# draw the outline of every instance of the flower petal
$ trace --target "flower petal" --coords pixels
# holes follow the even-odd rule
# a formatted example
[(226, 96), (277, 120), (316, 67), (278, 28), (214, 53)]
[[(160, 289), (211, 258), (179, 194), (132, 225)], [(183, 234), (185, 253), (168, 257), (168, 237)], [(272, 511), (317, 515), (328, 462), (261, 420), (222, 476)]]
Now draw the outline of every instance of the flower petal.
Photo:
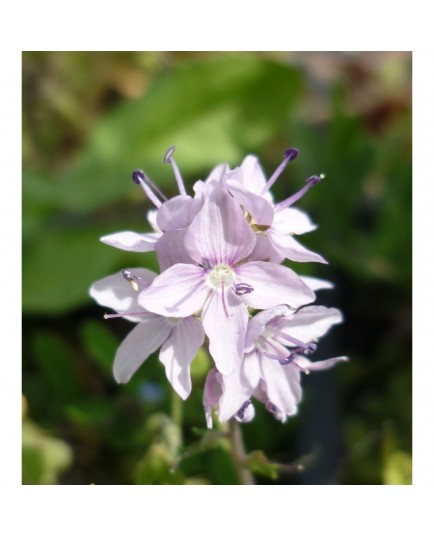
[(281, 331), (297, 339), (306, 343), (322, 336), (335, 324), (342, 322), (342, 315), (338, 309), (321, 306), (307, 306), (296, 312), (295, 314), (284, 316), (276, 321), (275, 326)]
[(198, 349), (204, 343), (205, 334), (200, 321), (193, 317), (189, 317), (181, 320), (175, 325), (170, 336), (163, 345), (160, 352), (159, 358), (165, 367), (166, 375), (172, 386), (182, 399), (186, 399), (189, 395), (191, 391), (190, 365), (196, 354)]
[(235, 372), (240, 367), (244, 351), (244, 340), (247, 326), (248, 314), (246, 306), (230, 291), (225, 293), (225, 307), (223, 303), (221, 291), (214, 291), (203, 310), (202, 317), (203, 326), (206, 333), (209, 338), (209, 350), (215, 362), (217, 368), (223, 375), (229, 375)]
[(295, 234), (297, 235), (306, 233), (314, 230), (318, 227), (313, 224), (308, 215), (298, 208), (287, 208), (280, 211), (275, 212), (273, 223), (273, 231), (281, 235)]
[(211, 183), (209, 195), (205, 200), (202, 208), (194, 219), (187, 231), (185, 238), (185, 246), (188, 253), (199, 265), (206, 261), (212, 266), (220, 264), (232, 265), (247, 257), (253, 249), (256, 241), (255, 235), (245, 220), (241, 208), (223, 187), (220, 183)]
[(244, 295), (240, 298), (249, 306), (258, 309), (264, 309), (278, 305), (285, 304), (291, 307), (299, 307), (315, 300), (315, 294), (301, 279), (297, 274), (287, 267), (266, 262), (257, 261), (244, 264), (236, 269), (237, 279), (252, 286), (254, 290), (250, 293)]
[(240, 167), (242, 171), (242, 178), (244, 186), (250, 191), (265, 198), (268, 201), (272, 202), (272, 195), (268, 190), (264, 195), (262, 192), (267, 182), (266, 177), (259, 163), (258, 158), (252, 155), (247, 155), (243, 161)]
[(186, 229), (189, 225), (200, 209), (202, 205), (202, 200), (197, 198), (194, 199), (189, 196), (183, 195), (178, 195), (168, 200), (158, 209), (156, 221), (158, 228), (165, 232), (168, 231), (174, 231), (180, 229)]
[(141, 306), (147, 310), (160, 315), (172, 317), (187, 317), (201, 310), (210, 290), (205, 281), (205, 273), (204, 269), (194, 265), (184, 264), (175, 264), (156, 277), (151, 286), (146, 289), (139, 294), (138, 301)]
[(142, 321), (128, 334), (119, 347), (116, 353), (113, 367), (114, 377), (118, 383), (126, 383), (145, 360), (155, 351), (156, 351), (167, 338), (173, 328), (164, 317), (152, 315)]
[(310, 371), (319, 371), (326, 370), (336, 365), (337, 363), (350, 361), (347, 356), (343, 356), (337, 357), (315, 362), (312, 362), (303, 356), (297, 356), (296, 361), (299, 365), (306, 369)]
[(207, 426), (207, 428), (211, 429), (213, 424), (212, 421), (212, 415), (211, 411), (213, 407), (217, 406), (222, 392), (221, 378), (221, 374), (213, 367), (208, 373), (205, 382), (203, 393), (203, 403)]
[(232, 179), (227, 179), (225, 183), (232, 196), (252, 217), (255, 223), (259, 225), (268, 226), (272, 224), (274, 216), (274, 211), (270, 202), (260, 196), (248, 191), (243, 185)]
[(147, 219), (149, 223), (153, 230), (161, 235), (161, 231), (158, 227), (156, 219), (157, 217), (158, 210), (156, 209), (149, 209), (147, 213)]
[[(113, 309), (119, 313), (136, 312), (143, 310), (137, 302), (138, 294), (125, 279), (120, 271), (94, 283), (89, 290), (90, 295), (94, 299), (101, 305)], [(150, 284), (156, 276), (155, 272), (141, 268), (130, 268), (127, 270), (141, 279), (145, 286)], [(129, 320), (138, 321), (143, 317), (128, 317)]]
[(265, 383), (268, 400), (282, 412), (286, 415), (293, 415), (297, 413), (297, 405), (299, 401), (299, 391), (294, 392), (294, 381), (296, 382), (295, 374), (292, 382), (288, 381), (287, 375), (292, 372), (283, 370), (285, 368), (279, 362), (263, 357), (260, 364), (262, 377)]
[(284, 256), (280, 255), (271, 244), (267, 235), (256, 234), (256, 243), (254, 248), (248, 259), (249, 262), (258, 261), (270, 262), (274, 263), (279, 264), (284, 260)]
[(123, 250), (137, 252), (147, 252), (155, 250), (155, 245), (162, 233), (157, 232), (140, 234), (132, 231), (122, 231), (113, 234), (104, 236), (100, 238), (100, 241), (104, 243)]
[(307, 284), (314, 292), (321, 290), (330, 289), (334, 288), (334, 287), (333, 283), (329, 282), (329, 281), (314, 277), (308, 276), (300, 276), (304, 283)]
[(165, 232), (158, 241), (155, 247), (155, 250), (159, 261), (161, 272), (172, 266), (179, 263), (186, 264), (190, 264), (193, 262), (186, 250), (184, 246), (184, 239), (186, 231), (184, 228), (183, 230), (169, 231)]
[(270, 241), (272, 245), (276, 250), (279, 253), (284, 257), (290, 260), (298, 262), (318, 262), (327, 264), (327, 261), (320, 255), (307, 249), (291, 236), (289, 235), (281, 235), (275, 232), (270, 229), (267, 233)]
[(206, 183), (208, 183), (214, 181), (220, 181), (224, 175), (226, 173), (230, 170), (228, 165), (223, 163), (218, 165), (212, 169), (212, 170), (206, 179)]
[(246, 400), (250, 398), (255, 390), (260, 380), (260, 369), (259, 356), (254, 352), (244, 357), (242, 365), (240, 369), (230, 376), (221, 375), (223, 392), (219, 402), (219, 420), (223, 422), (229, 419), (237, 413)]
[(271, 321), (279, 318), (285, 315), (288, 311), (288, 307), (285, 305), (280, 305), (263, 310), (253, 317), (249, 319), (245, 341), (245, 352), (251, 351), (257, 340), (265, 330), (267, 324)]

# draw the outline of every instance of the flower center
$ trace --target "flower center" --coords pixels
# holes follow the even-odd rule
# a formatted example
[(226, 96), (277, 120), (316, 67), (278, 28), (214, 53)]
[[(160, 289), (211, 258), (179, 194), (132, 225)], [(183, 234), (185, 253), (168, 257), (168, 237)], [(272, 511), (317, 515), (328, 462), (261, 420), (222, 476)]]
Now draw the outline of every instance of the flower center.
[(223, 287), (227, 288), (231, 286), (234, 278), (234, 272), (232, 268), (227, 265), (221, 264), (214, 266), (207, 276), (207, 280), (208, 284), (214, 288), (219, 289)]

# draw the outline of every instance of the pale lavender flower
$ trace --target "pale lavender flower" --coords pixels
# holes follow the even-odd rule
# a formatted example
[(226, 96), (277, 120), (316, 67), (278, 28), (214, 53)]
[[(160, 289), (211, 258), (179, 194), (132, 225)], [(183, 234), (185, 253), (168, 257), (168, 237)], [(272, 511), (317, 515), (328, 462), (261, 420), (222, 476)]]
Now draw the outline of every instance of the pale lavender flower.
[[(122, 231), (101, 237), (102, 242), (120, 249), (136, 252), (148, 252), (156, 250), (158, 255), (158, 243), (162, 238), (166, 243), (169, 239), (174, 243), (180, 241), (176, 235), (178, 230), (185, 230), (199, 210), (202, 204), (201, 196), (197, 195), (194, 199), (187, 194), (180, 172), (173, 158), (175, 145), (168, 149), (164, 158), (164, 163), (171, 163), (180, 194), (169, 200), (153, 181), (141, 170), (134, 170), (131, 177), (135, 183), (141, 186), (148, 198), (155, 206), (157, 210), (149, 210), (147, 218), (154, 231), (147, 233), (139, 233), (132, 231)], [(159, 262), (164, 270), (170, 264), (170, 260), (164, 256)], [(168, 237), (163, 236), (168, 232)], [(183, 262), (179, 260), (175, 262)]]
[[(316, 340), (327, 332), (332, 325), (341, 322), (342, 318), (339, 310), (320, 306), (307, 306), (296, 312), (292, 311), (284, 306), (277, 306), (261, 312), (250, 319), (246, 335), (245, 354), (241, 367), (237, 372), (229, 376), (224, 376), (216, 372), (210, 372), (214, 377), (214, 397), (204, 396), (204, 406), (208, 426), (210, 426), (211, 407), (217, 407), (219, 420), (223, 422), (233, 417), (240, 417), (240, 411), (244, 412), (247, 403), (252, 396), (264, 403), (266, 408), (279, 420), (284, 422), (287, 417), (296, 413), (302, 396), (300, 373), (327, 369), (339, 362), (347, 361), (347, 357), (338, 357), (312, 363), (306, 356), (316, 351)], [(208, 378), (204, 389), (210, 389)]]
[(293, 236), (307, 233), (317, 228), (304, 212), (291, 206), (296, 202), (311, 188), (320, 181), (323, 176), (313, 176), (306, 180), (306, 184), (301, 190), (278, 204), (274, 204), (270, 189), (290, 161), (294, 160), (298, 154), (298, 149), (293, 148), (286, 150), (284, 159), (267, 182), (256, 156), (248, 155), (243, 161), (240, 167), (225, 172), (220, 178), (232, 195), (246, 211), (248, 221), (256, 233), (265, 236), (274, 250), (281, 258), (299, 262), (327, 262), (322, 256), (307, 249), (296, 240)]
[(300, 373), (328, 368), (348, 358), (340, 357), (312, 363), (307, 357), (316, 350), (315, 340), (342, 319), (338, 310), (315, 306), (300, 308), (315, 299), (314, 291), (332, 287), (331, 283), (316, 278), (299, 276), (281, 263), (284, 258), (300, 262), (326, 262), (321, 256), (305, 248), (292, 237), (315, 229), (308, 216), (292, 206), (323, 176), (311, 176), (302, 190), (275, 205), (270, 189), (289, 162), (297, 156), (298, 150), (289, 148), (283, 161), (267, 182), (256, 157), (247, 156), (239, 167), (231, 171), (226, 163), (215, 167), (204, 181), (196, 181), (193, 187), (194, 196), (188, 195), (179, 170), (173, 158), (174, 147), (170, 147), (163, 160), (172, 166), (180, 194), (169, 199), (140, 169), (133, 172), (133, 181), (140, 186), (157, 209), (149, 211), (148, 219), (153, 231), (149, 233), (123, 231), (100, 238), (103, 242), (124, 250), (140, 252), (156, 251), (162, 273), (158, 276), (146, 269), (125, 270), (95, 283), (89, 291), (97, 302), (118, 311), (105, 317), (123, 317), (137, 324), (117, 350), (114, 363), (114, 374), (117, 382), (127, 382), (137, 369), (152, 353), (160, 348), (160, 361), (164, 364), (167, 377), (178, 394), (185, 400), (191, 390), (190, 365), (206, 334), (209, 340), (209, 350), (215, 364), (206, 378), (203, 400), (208, 427), (212, 425), (211, 410), (216, 407), (221, 422), (233, 418), (245, 423), (254, 418), (254, 407), (250, 398), (255, 397), (282, 422), (295, 413), (301, 398)]
[(152, 284), (139, 294), (139, 303), (146, 309), (158, 314), (173, 317), (184, 317), (200, 313), (204, 329), (210, 341), (209, 349), (219, 371), (227, 375), (232, 373), (239, 368), (244, 352), (244, 341), (248, 318), (247, 306), (257, 309), (263, 309), (284, 303), (295, 309), (314, 300), (315, 294), (291, 269), (273, 263), (255, 260), (251, 261), (249, 257), (254, 251), (257, 237), (245, 220), (241, 208), (218, 181), (208, 185), (203, 206), (186, 231), (183, 246), (195, 264), (177, 263), (156, 277)]
[(152, 232), (144, 233), (138, 233), (134, 231), (127, 230), (114, 233), (101, 237), (100, 241), (106, 244), (119, 249), (135, 252), (149, 252), (155, 250), (155, 246), (158, 240), (162, 235), (162, 231), (157, 227), (155, 221), (156, 211), (154, 210), (148, 212), (148, 220), (153, 230)]
[(130, 269), (109, 276), (93, 284), (90, 290), (90, 294), (99, 304), (115, 310), (118, 314), (107, 314), (106, 318), (122, 317), (137, 324), (120, 345), (116, 353), (113, 367), (114, 377), (118, 383), (126, 383), (146, 359), (161, 346), (159, 357), (165, 368), (167, 378), (181, 398), (186, 399), (191, 391), (190, 365), (199, 348), (203, 344), (205, 335), (200, 321), (193, 317), (179, 318), (171, 318), (157, 315), (144, 310), (137, 301), (138, 292), (152, 282), (156, 274), (146, 269), (138, 268)]

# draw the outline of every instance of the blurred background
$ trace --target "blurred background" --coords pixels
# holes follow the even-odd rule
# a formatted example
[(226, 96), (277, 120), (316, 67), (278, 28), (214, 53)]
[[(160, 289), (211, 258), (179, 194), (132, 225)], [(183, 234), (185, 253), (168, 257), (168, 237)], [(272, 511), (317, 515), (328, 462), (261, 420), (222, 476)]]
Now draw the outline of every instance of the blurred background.
[(281, 425), (257, 403), (255, 420), (241, 427), (258, 484), (410, 484), (412, 435), (411, 358), (411, 52), (255, 52), (24, 52), (23, 65), (23, 484), (238, 484), (237, 474), (226, 442), (218, 433), (206, 435), (201, 391), (209, 363), (204, 352), (197, 356), (192, 367), (193, 393), (182, 405), (171, 390), (157, 356), (150, 357), (127, 385), (116, 385), (111, 370), (115, 349), (133, 325), (121, 319), (103, 320), (104, 311), (87, 296), (90, 283), (125, 267), (143, 266), (158, 271), (155, 255), (123, 252), (98, 242), (100, 236), (120, 230), (149, 231), (146, 214), (151, 205), (131, 179), (131, 170), (141, 167), (170, 196), (177, 192), (171, 169), (161, 161), (168, 147), (176, 144), (176, 161), (189, 188), (221, 161), (237, 166), (248, 152), (259, 156), (266, 174), (271, 176), (287, 147), (299, 147), (300, 153), (273, 188), (275, 199), (283, 199), (300, 188), (308, 176), (325, 172), (326, 178), (296, 205), (309, 213), (319, 229), (301, 238), (301, 243), (327, 257), (329, 265), (287, 263), (299, 273), (333, 280), (336, 289), (318, 293), (318, 303), (340, 308), (346, 320), (320, 342), (315, 358), (349, 355), (352, 360), (329, 371), (303, 377), (304, 395), (299, 414)]

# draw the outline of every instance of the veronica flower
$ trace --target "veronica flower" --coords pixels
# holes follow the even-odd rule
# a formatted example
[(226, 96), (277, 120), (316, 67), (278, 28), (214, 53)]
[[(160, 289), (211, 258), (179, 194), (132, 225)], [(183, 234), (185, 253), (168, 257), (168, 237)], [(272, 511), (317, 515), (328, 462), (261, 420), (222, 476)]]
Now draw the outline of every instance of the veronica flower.
[[(147, 252), (156, 250), (157, 244), (167, 230), (171, 232), (186, 228), (201, 206), (200, 196), (193, 200), (187, 193), (180, 171), (173, 157), (175, 145), (168, 149), (164, 158), (164, 163), (171, 164), (180, 194), (169, 199), (149, 177), (141, 170), (133, 171), (132, 178), (135, 183), (141, 186), (146, 195), (156, 208), (148, 212), (148, 220), (154, 231), (147, 233), (139, 233), (132, 231), (122, 231), (101, 237), (102, 242), (120, 249), (136, 252)], [(168, 260), (163, 258), (163, 266), (167, 264)]]
[(179, 318), (170, 318), (145, 311), (137, 301), (138, 292), (150, 284), (154, 279), (156, 274), (146, 269), (138, 268), (126, 270), (109, 276), (93, 284), (90, 290), (90, 295), (100, 304), (116, 311), (118, 313), (105, 315), (106, 318), (122, 317), (137, 324), (123, 341), (117, 350), (114, 361), (113, 370), (116, 381), (120, 383), (126, 383), (146, 359), (161, 346), (159, 357), (165, 368), (167, 378), (181, 398), (187, 398), (191, 390), (190, 365), (199, 348), (203, 344), (205, 335), (200, 321), (193, 317)]
[(185, 232), (184, 247), (194, 264), (177, 263), (155, 278), (151, 285), (140, 293), (138, 300), (145, 309), (160, 315), (175, 317), (185, 317), (200, 313), (205, 332), (209, 338), (209, 349), (219, 371), (227, 376), (239, 368), (244, 352), (244, 342), (248, 318), (247, 306), (257, 309), (264, 309), (281, 303), (296, 308), (314, 300), (315, 294), (291, 269), (269, 262), (252, 260), (248, 257), (255, 251), (256, 236), (246, 221), (238, 204), (219, 182), (213, 182), (209, 187), (201, 209)]
[(161, 230), (157, 227), (155, 218), (156, 216), (156, 211), (154, 210), (148, 212), (147, 219), (154, 231), (146, 233), (138, 233), (134, 231), (127, 230), (114, 233), (101, 237), (100, 241), (106, 244), (122, 250), (136, 252), (147, 252), (155, 250), (155, 246), (158, 240), (162, 235)]
[[(287, 417), (296, 413), (302, 394), (300, 374), (327, 369), (339, 362), (346, 361), (348, 357), (338, 357), (312, 363), (306, 356), (312, 354), (316, 349), (316, 340), (327, 332), (331, 326), (342, 321), (341, 313), (336, 309), (319, 306), (307, 306), (296, 312), (290, 310), (284, 306), (277, 306), (261, 312), (250, 319), (246, 335), (245, 354), (240, 370), (229, 376), (220, 375), (216, 372), (209, 374), (213, 380), (207, 380), (205, 387), (204, 400), (205, 413), (209, 427), (211, 407), (217, 405), (219, 420), (223, 422), (234, 416), (242, 419), (252, 396), (263, 402), (268, 410), (272, 412), (278, 420), (285, 421)], [(210, 397), (210, 388), (215, 389)]]
[(316, 184), (322, 179), (323, 175), (310, 177), (303, 188), (283, 201), (274, 204), (270, 190), (285, 168), (287, 164), (296, 158), (298, 154), (298, 149), (292, 148), (285, 152), (283, 161), (267, 181), (256, 157), (249, 155), (243, 161), (240, 167), (225, 172), (220, 179), (228, 189), (233, 197), (244, 207), (248, 221), (257, 234), (266, 236), (272, 248), (283, 258), (299, 262), (317, 262), (326, 263), (324, 258), (301, 245), (293, 236), (310, 232), (316, 228), (304, 212), (292, 206), (300, 199)]

